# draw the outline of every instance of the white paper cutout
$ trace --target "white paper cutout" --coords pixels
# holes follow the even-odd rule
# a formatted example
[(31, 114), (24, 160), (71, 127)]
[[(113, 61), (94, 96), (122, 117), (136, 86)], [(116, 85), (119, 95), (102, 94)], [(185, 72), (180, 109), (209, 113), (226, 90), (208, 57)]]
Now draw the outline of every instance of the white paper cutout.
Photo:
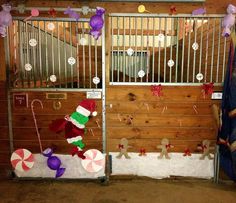
[(70, 65), (74, 65), (76, 62), (75, 58), (74, 57), (70, 57), (68, 58), (68, 62)]
[(175, 63), (174, 62), (172, 59), (170, 59), (167, 64), (168, 64), (168, 65), (170, 68), (174, 66)]
[(198, 50), (199, 46), (197, 42), (194, 42), (192, 45), (193, 50), (196, 50), (194, 51)]
[(32, 69), (32, 65), (28, 63), (26, 64), (25, 65), (25, 70), (27, 71), (31, 71)]
[(196, 78), (199, 82), (200, 81), (203, 79), (203, 74), (202, 73), (198, 73), (196, 76)]
[(80, 44), (84, 46), (85, 45), (87, 45), (87, 40), (85, 38), (81, 38), (80, 40)]
[(158, 37), (158, 41), (164, 41), (165, 36), (163, 35), (165, 34), (160, 33), (159, 35), (158, 33), (157, 39)]
[(30, 46), (35, 47), (37, 44), (37, 40), (32, 38), (32, 39), (29, 40), (29, 42)]
[(100, 83), (100, 78), (98, 77), (94, 77), (93, 79), (93, 83), (97, 85), (98, 84)]
[(57, 79), (56, 75), (51, 75), (50, 78), (51, 83), (52, 82), (56, 82), (57, 80)]
[(52, 23), (48, 23), (47, 28), (50, 30), (54, 30), (55, 28), (55, 27), (54, 23), (50, 22)]
[(132, 56), (134, 52), (135, 51), (131, 48), (130, 47), (127, 51), (127, 54), (130, 56)]
[(143, 70), (141, 70), (138, 72), (138, 76), (141, 78), (144, 77), (145, 73)]

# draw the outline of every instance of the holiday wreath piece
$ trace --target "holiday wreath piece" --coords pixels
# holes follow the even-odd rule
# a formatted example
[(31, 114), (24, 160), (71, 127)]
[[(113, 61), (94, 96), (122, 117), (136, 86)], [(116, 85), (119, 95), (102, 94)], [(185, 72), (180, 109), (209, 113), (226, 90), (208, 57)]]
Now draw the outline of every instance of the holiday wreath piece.
[(82, 140), (85, 133), (85, 125), (89, 120), (89, 116), (96, 116), (97, 112), (95, 111), (96, 105), (95, 101), (90, 99), (86, 99), (81, 101), (76, 109), (77, 110), (70, 115), (66, 115), (64, 119), (59, 119), (55, 120), (49, 125), (49, 129), (54, 132), (59, 133), (63, 131), (65, 132), (65, 137), (68, 143), (74, 145), (71, 152), (72, 156), (76, 155), (82, 159), (85, 159), (83, 148), (85, 147), (85, 145)]

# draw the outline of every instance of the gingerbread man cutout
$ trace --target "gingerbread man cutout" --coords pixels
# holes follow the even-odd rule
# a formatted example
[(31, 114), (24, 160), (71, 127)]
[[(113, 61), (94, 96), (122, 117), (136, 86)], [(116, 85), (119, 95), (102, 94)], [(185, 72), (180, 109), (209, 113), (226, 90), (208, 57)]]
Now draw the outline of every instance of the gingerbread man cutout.
[(210, 141), (208, 140), (204, 140), (203, 139), (202, 144), (201, 146), (198, 146), (198, 150), (199, 148), (203, 153), (201, 157), (200, 156), (200, 160), (204, 160), (206, 156), (207, 157), (209, 158), (207, 159), (213, 159), (210, 154), (210, 150), (214, 149), (214, 147), (210, 147)]
[(174, 147), (170, 144), (168, 139), (167, 138), (163, 138), (161, 141), (161, 145), (158, 145), (157, 148), (162, 150), (161, 151), (161, 152), (159, 157), (157, 158), (162, 159), (163, 157), (164, 155), (166, 159), (170, 159), (170, 156), (168, 155), (168, 151), (171, 147), (172, 148)]
[(127, 151), (130, 146), (128, 144), (128, 140), (126, 138), (122, 138), (120, 141), (120, 143), (118, 147), (119, 147), (120, 151), (119, 155), (115, 158), (118, 158), (119, 159), (124, 155), (126, 159), (130, 159), (131, 158), (128, 154)]

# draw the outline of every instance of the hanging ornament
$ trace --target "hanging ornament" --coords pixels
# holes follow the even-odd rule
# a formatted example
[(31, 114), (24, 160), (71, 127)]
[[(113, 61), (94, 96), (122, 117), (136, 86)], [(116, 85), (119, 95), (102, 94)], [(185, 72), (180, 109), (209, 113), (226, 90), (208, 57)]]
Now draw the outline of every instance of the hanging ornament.
[(152, 13), (150, 11), (146, 10), (145, 6), (143, 5), (139, 5), (138, 7), (138, 11), (139, 13), (143, 13), (145, 12)]
[(34, 157), (32, 153), (29, 150), (25, 149), (18, 149), (12, 153), (11, 158), (11, 163), (14, 169), (15, 169), (22, 172), (30, 170), (34, 165)]
[(80, 43), (82, 46), (87, 45), (87, 40), (85, 38), (81, 38), (80, 41)]
[(55, 27), (54, 23), (50, 22), (50, 24), (49, 22), (47, 26), (48, 30), (52, 30), (51, 31), (55, 29)]
[(157, 37), (158, 41), (164, 41), (165, 36), (163, 35), (165, 34), (160, 33), (160, 35), (159, 33)]
[(197, 9), (196, 9), (192, 11), (192, 15), (201, 15), (206, 14), (206, 8), (199, 8)]
[(197, 42), (194, 42), (192, 45), (193, 50), (196, 50), (194, 51), (198, 50), (199, 46)]
[(74, 18), (77, 22), (79, 20), (80, 16), (80, 15), (69, 7), (64, 11), (64, 14), (67, 14), (70, 18)]
[(56, 82), (57, 80), (57, 79), (56, 75), (51, 75), (50, 78), (51, 83), (52, 82)]
[(48, 13), (51, 17), (55, 18), (57, 13), (55, 9), (54, 8), (50, 8), (50, 11), (49, 9)]
[(142, 70), (141, 69), (138, 73), (138, 76), (141, 78), (145, 76), (145, 72)]
[(207, 96), (212, 94), (213, 93), (214, 83), (210, 83), (208, 84), (204, 84), (202, 85), (202, 89), (203, 97), (205, 98)]
[(100, 83), (100, 78), (96, 76), (93, 78), (93, 83), (96, 85)]
[(31, 10), (31, 16), (28, 17), (23, 20), (26, 21), (33, 17), (35, 17), (39, 16), (39, 10), (34, 8)]
[(92, 173), (96, 173), (103, 169), (104, 169), (105, 165), (105, 158), (104, 156), (99, 150), (95, 149), (91, 149), (89, 150), (88, 150), (84, 153), (85, 159), (81, 160), (81, 163), (83, 167), (87, 172)]
[(26, 64), (25, 65), (25, 70), (27, 71), (31, 71), (32, 69), (32, 65), (28, 63)]
[(199, 82), (200, 81), (203, 79), (203, 74), (202, 73), (198, 73), (196, 76), (196, 78)]
[(32, 38), (32, 39), (29, 40), (29, 42), (30, 46), (35, 47), (37, 44), (37, 40)]
[(177, 10), (175, 6), (172, 5), (170, 8), (170, 14), (172, 15), (176, 14)]
[(170, 68), (174, 66), (174, 61), (172, 59), (168, 60), (168, 63), (167, 63)]
[(163, 95), (161, 91), (162, 91), (162, 87), (160, 83), (159, 85), (152, 85), (151, 87), (151, 91), (153, 94), (153, 96), (158, 96), (159, 97)]
[(68, 58), (68, 62), (70, 65), (74, 65), (76, 62), (75, 58), (74, 57), (70, 57)]
[(131, 48), (130, 47), (127, 51), (127, 54), (130, 56), (132, 56), (134, 52), (135, 51)]

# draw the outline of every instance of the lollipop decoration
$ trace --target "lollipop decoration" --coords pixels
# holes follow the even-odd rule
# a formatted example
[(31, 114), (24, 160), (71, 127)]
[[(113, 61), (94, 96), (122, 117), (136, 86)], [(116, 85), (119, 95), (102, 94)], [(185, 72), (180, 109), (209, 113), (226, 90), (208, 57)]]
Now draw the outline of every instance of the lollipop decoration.
[(11, 163), (14, 169), (22, 172), (30, 170), (34, 165), (34, 157), (32, 153), (29, 150), (25, 149), (18, 149), (12, 153), (11, 158)]
[(64, 173), (66, 169), (67, 168), (62, 168), (61, 165), (61, 160), (56, 156), (51, 155), (53, 154), (53, 150), (50, 148), (48, 148), (44, 150), (42, 154), (44, 154), (42, 155), (48, 158), (47, 161), (47, 166), (52, 170), (56, 170), (56, 174), (55, 176), (56, 178), (61, 177)]
[(10, 13), (11, 9), (11, 6), (8, 4), (3, 4), (2, 7), (2, 11), (0, 13), (0, 33), (1, 37), (5, 37), (6, 35), (6, 30), (7, 26), (9, 26), (10, 25), (12, 21), (12, 17)]
[(35, 17), (39, 16), (39, 10), (34, 8), (31, 10), (31, 16), (28, 17), (23, 20), (26, 21), (33, 17)]
[(79, 20), (80, 16), (80, 15), (69, 7), (68, 6), (67, 10), (64, 11), (64, 14), (67, 14), (70, 18), (74, 18), (77, 22)]
[(139, 13), (143, 13), (145, 12), (152, 13), (150, 11), (146, 10), (145, 6), (143, 5), (139, 5), (138, 7), (138, 11)]
[(104, 23), (103, 16), (105, 12), (105, 9), (100, 7), (97, 7), (96, 10), (96, 14), (94, 15), (90, 18), (90, 22), (89, 23), (91, 28), (90, 33), (94, 38), (94, 39), (98, 40), (98, 39), (101, 35), (101, 30), (103, 27)]
[(231, 4), (229, 4), (227, 8), (227, 13), (228, 13), (224, 18), (222, 24), (223, 29), (222, 36), (227, 37), (229, 37), (231, 33), (231, 28), (234, 26), (235, 22), (235, 17), (236, 16), (232, 15), (236, 13), (236, 7)]

